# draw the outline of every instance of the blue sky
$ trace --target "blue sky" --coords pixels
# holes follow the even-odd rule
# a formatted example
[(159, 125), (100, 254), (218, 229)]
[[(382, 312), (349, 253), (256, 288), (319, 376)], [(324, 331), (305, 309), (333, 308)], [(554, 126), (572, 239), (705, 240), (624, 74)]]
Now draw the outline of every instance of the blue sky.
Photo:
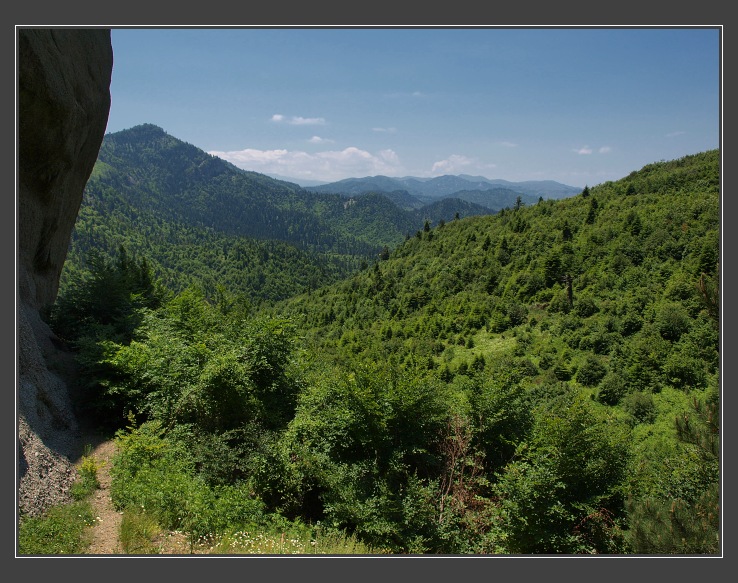
[(290, 178), (299, 183), (378, 175), (431, 177), (446, 174), (470, 174), (513, 181), (552, 180), (579, 187), (619, 179), (649, 163), (676, 158), (720, 147), (720, 28), (399, 28), (122, 28), (112, 30), (114, 60), (108, 133), (147, 123), (156, 124), (172, 135), (248, 170)]

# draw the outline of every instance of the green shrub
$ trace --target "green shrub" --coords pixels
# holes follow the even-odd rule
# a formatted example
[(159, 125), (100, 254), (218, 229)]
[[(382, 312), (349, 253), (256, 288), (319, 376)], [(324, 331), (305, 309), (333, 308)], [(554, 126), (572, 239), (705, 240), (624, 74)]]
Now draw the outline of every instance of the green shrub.
[(636, 423), (651, 423), (656, 420), (657, 412), (652, 394), (640, 391), (636, 391), (625, 398), (623, 403), (625, 409), (632, 417)]
[(540, 357), (539, 361), (539, 365), (540, 369), (545, 370), (549, 369), (554, 365), (556, 361), (556, 357), (555, 353), (549, 352), (544, 352)]
[(100, 484), (98, 478), (98, 471), (99, 467), (97, 461), (92, 457), (88, 455), (84, 455), (81, 460), (78, 469), (79, 479), (73, 483), (70, 492), (73, 498), (78, 501), (86, 498), (99, 488)]
[(530, 554), (545, 553), (617, 553), (623, 551), (621, 529), (617, 516), (621, 514), (620, 489), (624, 483), (629, 456), (629, 434), (626, 427), (573, 391), (569, 391), (537, 415), (531, 437), (499, 474), (499, 480), (492, 487), (498, 497), (501, 516), (500, 527), (505, 544), (512, 553)]
[(674, 387), (684, 389), (704, 387), (707, 380), (707, 376), (704, 362), (693, 357), (689, 354), (685, 354), (682, 350), (670, 354), (665, 363), (663, 370), (666, 381)]
[(556, 378), (561, 381), (565, 381), (570, 380), (573, 376), (573, 371), (571, 366), (569, 362), (562, 358), (555, 364), (553, 368), (553, 372)]
[(641, 316), (633, 311), (628, 311), (622, 318), (620, 322), (620, 333), (625, 337), (631, 336), (640, 330), (643, 325), (643, 320)]
[(579, 296), (574, 303), (574, 312), (579, 316), (585, 318), (593, 315), (599, 311), (599, 309), (594, 300), (591, 296)]
[(597, 385), (607, 373), (607, 368), (600, 359), (593, 355), (588, 355), (584, 363), (579, 368), (577, 374), (577, 381), (581, 384), (588, 387), (592, 387)]
[(663, 338), (670, 341), (677, 341), (681, 336), (689, 330), (691, 318), (687, 310), (681, 304), (674, 302), (666, 302), (659, 306), (656, 312), (654, 320), (657, 329)]
[(597, 399), (601, 403), (609, 405), (617, 405), (627, 392), (627, 384), (620, 374), (610, 371), (603, 378), (598, 390)]

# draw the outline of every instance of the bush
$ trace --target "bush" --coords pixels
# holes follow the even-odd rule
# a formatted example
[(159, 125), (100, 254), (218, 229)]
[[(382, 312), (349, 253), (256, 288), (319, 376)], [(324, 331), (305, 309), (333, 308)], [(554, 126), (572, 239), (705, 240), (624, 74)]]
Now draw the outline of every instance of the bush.
[(511, 325), (509, 317), (505, 314), (497, 310), (495, 310), (491, 316), (487, 327), (490, 332), (499, 333), (505, 332)]
[(643, 320), (640, 315), (632, 311), (629, 311), (623, 315), (620, 325), (620, 332), (622, 336), (627, 337), (633, 335), (641, 329), (643, 325)]
[(611, 371), (605, 375), (599, 387), (597, 395), (597, 400), (603, 404), (612, 405), (617, 405), (625, 395), (627, 391), (627, 384), (623, 378), (618, 374)]
[(620, 515), (621, 504), (618, 492), (624, 484), (629, 455), (628, 430), (580, 395), (570, 392), (565, 394), (537, 417), (527, 447), (519, 448), (513, 460), (506, 465), (493, 489), (499, 501), (505, 544), (514, 554), (563, 553), (617, 553), (623, 550), (619, 524), (611, 518)]
[(572, 306), (569, 302), (566, 290), (562, 290), (557, 292), (554, 296), (549, 304), (549, 312), (553, 313), (560, 312), (558, 313), (568, 314), (571, 310)]
[(519, 303), (513, 302), (508, 306), (507, 311), (507, 316), (509, 320), (511, 327), (517, 326), (525, 322), (528, 314), (527, 308), (523, 305)]
[(595, 355), (588, 355), (585, 361), (580, 367), (577, 373), (577, 381), (581, 384), (588, 387), (592, 387), (597, 385), (607, 373), (607, 368)]
[(99, 468), (95, 458), (85, 454), (82, 458), (78, 469), (79, 479), (72, 485), (70, 493), (75, 500), (82, 500), (86, 498), (101, 486), (100, 485), (97, 474)]
[(667, 382), (676, 388), (686, 389), (704, 387), (707, 380), (707, 376), (703, 362), (681, 351), (671, 353), (665, 362), (663, 371)]
[(561, 359), (554, 365), (553, 372), (556, 378), (560, 381), (567, 381), (572, 378), (574, 373), (569, 363), (565, 359)]
[(588, 317), (593, 315), (599, 311), (599, 309), (595, 303), (592, 297), (588, 296), (579, 296), (574, 303), (574, 312), (581, 317)]
[(635, 423), (651, 423), (656, 420), (657, 412), (656, 407), (651, 394), (639, 391), (629, 394), (624, 401), (624, 408), (632, 417)]
[(545, 352), (540, 356), (539, 361), (539, 366), (541, 370), (546, 370), (552, 367), (556, 361), (556, 357), (555, 353), (549, 352)]
[(670, 341), (677, 341), (685, 333), (689, 330), (691, 318), (688, 312), (681, 304), (673, 302), (663, 303), (663, 304), (657, 308), (654, 321), (657, 329), (663, 338)]

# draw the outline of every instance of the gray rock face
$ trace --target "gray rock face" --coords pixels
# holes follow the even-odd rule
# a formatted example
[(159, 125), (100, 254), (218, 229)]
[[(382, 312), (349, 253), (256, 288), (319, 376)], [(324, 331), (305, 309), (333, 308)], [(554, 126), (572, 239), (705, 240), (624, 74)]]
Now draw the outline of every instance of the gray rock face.
[(17, 334), (18, 492), (19, 512), (23, 515), (38, 515), (51, 505), (66, 501), (75, 472), (69, 457), (77, 426), (67, 385), (55, 371), (53, 362), (63, 362), (64, 356), (54, 345), (54, 335), (39, 315), (41, 309), (53, 303), (85, 185), (93, 168), (106, 128), (110, 105), (110, 87), (113, 59), (110, 31), (106, 29), (19, 29), (17, 44), (18, 81), (18, 154), (17, 295), (16, 300)]

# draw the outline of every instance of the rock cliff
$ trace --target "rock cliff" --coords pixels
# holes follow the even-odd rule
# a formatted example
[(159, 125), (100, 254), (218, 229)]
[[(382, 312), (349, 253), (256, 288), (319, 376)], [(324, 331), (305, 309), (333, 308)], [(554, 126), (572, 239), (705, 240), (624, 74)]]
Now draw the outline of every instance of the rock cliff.
[(50, 506), (68, 500), (68, 490), (76, 474), (70, 457), (78, 425), (68, 387), (53, 364), (64, 359), (56, 347), (54, 335), (41, 318), (40, 311), (55, 300), (71, 234), (82, 199), (83, 190), (92, 170), (105, 132), (110, 106), (110, 86), (113, 58), (110, 29), (21, 29), (17, 31), (18, 127), (18, 146), (16, 298), (16, 396), (18, 427), (18, 504), (20, 515), (37, 515)]

